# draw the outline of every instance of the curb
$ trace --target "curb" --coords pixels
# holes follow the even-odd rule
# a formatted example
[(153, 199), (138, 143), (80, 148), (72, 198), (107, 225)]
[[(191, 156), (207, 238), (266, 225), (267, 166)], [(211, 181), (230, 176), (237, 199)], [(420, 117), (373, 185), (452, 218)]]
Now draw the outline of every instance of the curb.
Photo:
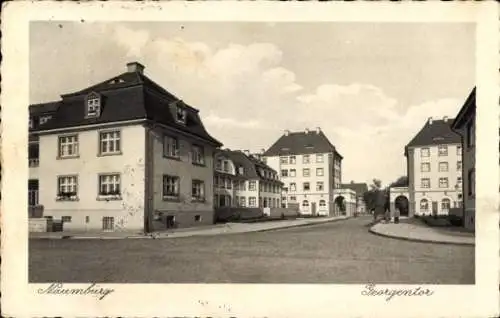
[[(251, 232), (264, 232), (276, 230), (286, 229), (300, 227), (311, 226), (315, 225), (328, 223), (333, 222), (342, 221), (350, 219), (350, 217), (345, 217), (347, 218), (340, 219), (328, 220), (315, 222), (313, 223), (308, 223), (302, 224), (292, 225), (276, 228), (263, 229), (254, 231), (248, 231)], [(241, 233), (246, 233), (244, 232), (243, 232)]]
[(311, 226), (319, 224), (323, 224), (327, 223), (347, 220), (352, 217), (347, 217), (342, 219), (326, 220), (310, 223), (291, 225), (281, 227), (260, 229), (240, 232), (229, 233), (225, 232), (212, 234), (197, 234), (186, 236), (180, 236), (176, 237), (172, 232), (170, 237), (167, 233), (167, 235), (158, 237), (154, 237), (150, 235), (137, 236), (115, 237), (88, 236), (77, 236), (65, 235), (54, 237), (35, 237), (29, 238), (35, 240), (98, 240), (107, 240), (140, 239), (157, 239), (155, 240), (168, 239), (181, 238), (197, 236), (204, 236), (227, 235), (236, 234), (251, 233), (264, 232), (291, 228), (298, 227)]
[(369, 231), (371, 233), (382, 237), (396, 239), (406, 241), (421, 243), (433, 244), (446, 245), (467, 246), (475, 246), (475, 243), (455, 242), (438, 241), (434, 240), (430, 240), (414, 238), (404, 237), (386, 234), (384, 233), (378, 232), (370, 228)]

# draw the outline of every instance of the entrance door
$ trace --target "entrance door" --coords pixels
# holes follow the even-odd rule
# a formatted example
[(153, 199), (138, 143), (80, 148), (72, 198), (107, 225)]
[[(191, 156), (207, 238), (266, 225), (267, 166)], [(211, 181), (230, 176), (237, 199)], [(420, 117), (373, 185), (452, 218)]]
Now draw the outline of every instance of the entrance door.
[(311, 213), (312, 215), (316, 215), (316, 202), (311, 202)]
[(432, 204), (432, 215), (437, 215), (438, 213), (438, 203), (437, 201), (433, 201)]
[(38, 198), (39, 184), (38, 180), (34, 179), (30, 179), (28, 182), (28, 205), (31, 207), (38, 205)]

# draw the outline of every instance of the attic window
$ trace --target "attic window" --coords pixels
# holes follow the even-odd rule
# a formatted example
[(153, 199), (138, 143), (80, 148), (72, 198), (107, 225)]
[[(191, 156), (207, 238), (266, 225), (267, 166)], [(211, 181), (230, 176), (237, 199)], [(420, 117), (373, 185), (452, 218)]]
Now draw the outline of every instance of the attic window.
[(433, 141), (437, 141), (444, 140), (444, 138), (442, 137), (435, 137), (434, 136)]
[(176, 106), (176, 120), (181, 123), (186, 124), (187, 117), (186, 110), (186, 109), (181, 106)]
[(101, 100), (100, 96), (94, 93), (90, 94), (87, 98), (87, 117), (97, 117), (100, 115), (101, 105)]
[(289, 148), (284, 147), (286, 148), (281, 148), (282, 151), (288, 151), (291, 149)]

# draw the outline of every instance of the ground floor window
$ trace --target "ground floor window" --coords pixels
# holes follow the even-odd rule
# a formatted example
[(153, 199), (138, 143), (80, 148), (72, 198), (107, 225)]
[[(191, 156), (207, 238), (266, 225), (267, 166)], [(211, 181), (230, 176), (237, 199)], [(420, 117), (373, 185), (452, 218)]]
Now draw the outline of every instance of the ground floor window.
[(303, 200), (302, 205), (304, 207), (309, 207), (309, 203), (308, 200)]
[(444, 211), (449, 211), (451, 204), (451, 203), (450, 199), (446, 198), (444, 198), (441, 203), (441, 210)]
[(107, 230), (111, 231), (114, 230), (114, 217), (103, 217), (102, 222), (102, 228), (103, 230)]
[(192, 183), (192, 199), (197, 201), (201, 201), (204, 200), (205, 186), (204, 182), (200, 180), (193, 180)]
[(326, 201), (324, 200), (320, 200), (319, 203), (320, 208), (321, 207), (325, 207), (326, 205)]
[(256, 207), (256, 197), (249, 197), (249, 207)]
[(103, 175), (99, 175), (99, 195), (118, 195), (121, 193), (120, 186), (120, 175), (118, 174), (101, 174)]
[(428, 213), (429, 209), (429, 201), (426, 199), (422, 199), (420, 202), (420, 212), (423, 213)]

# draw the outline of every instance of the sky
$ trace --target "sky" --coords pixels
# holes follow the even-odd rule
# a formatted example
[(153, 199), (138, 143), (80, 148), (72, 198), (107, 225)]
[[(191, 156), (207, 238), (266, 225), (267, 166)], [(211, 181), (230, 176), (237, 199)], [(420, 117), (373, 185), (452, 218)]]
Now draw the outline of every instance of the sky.
[(200, 111), (200, 115), (209, 133), (223, 143), (225, 148), (247, 150), (258, 152), (271, 146), (286, 130), (299, 131), (320, 127), (343, 157), (343, 182), (371, 182), (374, 177), (387, 184), (406, 174), (404, 147), (423, 126), (428, 117), (455, 117), (475, 83), (475, 24), (455, 23), (365, 23), (317, 22), (281, 23), (245, 22), (155, 22), (101, 23), (44, 21), (30, 23), (30, 104), (59, 100), (61, 95), (79, 90), (125, 72), (127, 62), (137, 61), (145, 65), (145, 74), (166, 89)]

